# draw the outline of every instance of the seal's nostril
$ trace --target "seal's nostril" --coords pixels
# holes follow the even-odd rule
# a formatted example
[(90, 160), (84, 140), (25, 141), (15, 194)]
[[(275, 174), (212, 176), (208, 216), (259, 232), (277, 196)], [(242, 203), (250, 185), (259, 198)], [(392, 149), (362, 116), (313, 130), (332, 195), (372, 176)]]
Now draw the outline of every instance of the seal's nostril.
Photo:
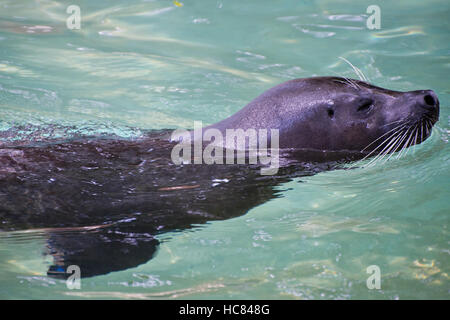
[(424, 96), (424, 100), (427, 105), (431, 106), (435, 106), (436, 102), (434, 98), (430, 95), (428, 94)]

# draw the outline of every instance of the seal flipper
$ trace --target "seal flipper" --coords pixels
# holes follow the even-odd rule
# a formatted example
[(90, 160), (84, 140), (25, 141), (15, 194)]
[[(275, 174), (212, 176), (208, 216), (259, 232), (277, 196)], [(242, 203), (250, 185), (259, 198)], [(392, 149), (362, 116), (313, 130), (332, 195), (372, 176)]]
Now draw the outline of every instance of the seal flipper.
[(67, 272), (69, 265), (75, 265), (79, 267), (81, 272), (81, 279), (94, 276), (135, 267), (147, 262), (153, 257), (157, 250), (159, 245), (159, 241), (149, 234), (141, 234), (122, 232), (114, 228), (106, 228), (101, 230), (78, 232), (60, 232), (50, 233), (47, 245), (49, 254), (53, 256), (55, 263), (48, 268), (47, 275), (52, 277), (66, 279), (72, 274)]

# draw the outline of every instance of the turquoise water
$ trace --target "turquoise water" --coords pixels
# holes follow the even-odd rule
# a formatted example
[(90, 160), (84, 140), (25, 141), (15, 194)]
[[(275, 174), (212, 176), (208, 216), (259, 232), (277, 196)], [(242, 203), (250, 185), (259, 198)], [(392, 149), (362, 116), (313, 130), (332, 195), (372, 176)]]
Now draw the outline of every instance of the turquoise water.
[[(0, 233), (0, 298), (120, 298), (174, 299), (178, 298), (309, 299), (450, 299), (449, 177), (449, 136), (450, 6), (448, 1), (411, 1), (381, 2), (381, 30), (366, 29), (366, 9), (373, 1), (238, 1), (30, 1), (0, 1), (0, 131), (27, 124), (31, 126), (19, 134), (32, 139), (48, 134), (44, 128), (54, 125), (72, 129), (53, 133), (61, 136), (83, 133), (111, 133), (127, 137), (140, 136), (145, 129), (192, 127), (194, 119), (209, 124), (228, 117), (266, 89), (289, 79), (319, 75), (337, 75), (356, 78), (353, 70), (339, 57), (343, 57), (359, 68), (373, 84), (395, 90), (433, 89), (439, 96), (441, 107), (440, 119), (427, 142), (413, 148), (403, 157), (370, 168), (320, 173), (282, 185), (283, 196), (256, 207), (242, 217), (209, 223), (190, 230), (161, 235), (159, 250), (152, 260), (135, 268), (82, 280), (82, 290), (69, 290), (64, 282), (45, 276), (51, 257), (43, 254), (47, 241), (45, 231)], [(66, 7), (76, 3), (81, 9), (81, 30), (68, 30)], [(377, 264), (381, 271), (381, 289), (368, 289), (366, 267)], [(18, 138), (4, 134), (1, 141)]]

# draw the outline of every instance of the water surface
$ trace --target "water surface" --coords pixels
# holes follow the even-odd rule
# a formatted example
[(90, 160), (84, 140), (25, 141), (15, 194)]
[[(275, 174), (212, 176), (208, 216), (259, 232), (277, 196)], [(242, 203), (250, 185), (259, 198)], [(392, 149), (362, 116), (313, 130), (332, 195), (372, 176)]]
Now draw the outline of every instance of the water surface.
[[(381, 30), (368, 30), (366, 9), (373, 1), (326, 1), (183, 1), (110, 1), (106, 2), (76, 1), (81, 9), (81, 30), (68, 30), (66, 9), (73, 1), (0, 1), (0, 145), (16, 139), (38, 140), (49, 137), (64, 137), (81, 134), (113, 134), (123, 137), (139, 137), (147, 129), (192, 127), (194, 119), (209, 124), (228, 117), (266, 89), (289, 79), (322, 75), (357, 76), (339, 56), (359, 67), (372, 84), (396, 90), (434, 89), (442, 103), (440, 119), (429, 139), (400, 158), (365, 169), (325, 172), (281, 185), (282, 196), (252, 209), (245, 215), (229, 220), (211, 222), (189, 230), (161, 235), (159, 249), (154, 258), (138, 267), (82, 280), (82, 290), (68, 290), (64, 281), (46, 276), (52, 257), (45, 254), (49, 235), (42, 231), (0, 233), (0, 298), (127, 298), (358, 299), (449, 299), (450, 248), (449, 227), (449, 143), (449, 27), (450, 7), (447, 1), (381, 2)], [(368, 290), (366, 267), (377, 264), (381, 270), (381, 290)]]

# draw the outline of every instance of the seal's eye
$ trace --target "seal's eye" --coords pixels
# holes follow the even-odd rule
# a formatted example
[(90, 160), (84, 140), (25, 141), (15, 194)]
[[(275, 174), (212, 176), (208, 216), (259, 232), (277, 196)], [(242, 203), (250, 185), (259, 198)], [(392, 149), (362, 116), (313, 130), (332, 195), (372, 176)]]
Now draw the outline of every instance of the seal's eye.
[(334, 117), (334, 110), (332, 108), (328, 108), (327, 111), (329, 117), (332, 118)]
[(370, 110), (372, 108), (373, 104), (373, 100), (369, 99), (364, 99), (358, 107), (357, 111), (360, 112), (366, 112)]

